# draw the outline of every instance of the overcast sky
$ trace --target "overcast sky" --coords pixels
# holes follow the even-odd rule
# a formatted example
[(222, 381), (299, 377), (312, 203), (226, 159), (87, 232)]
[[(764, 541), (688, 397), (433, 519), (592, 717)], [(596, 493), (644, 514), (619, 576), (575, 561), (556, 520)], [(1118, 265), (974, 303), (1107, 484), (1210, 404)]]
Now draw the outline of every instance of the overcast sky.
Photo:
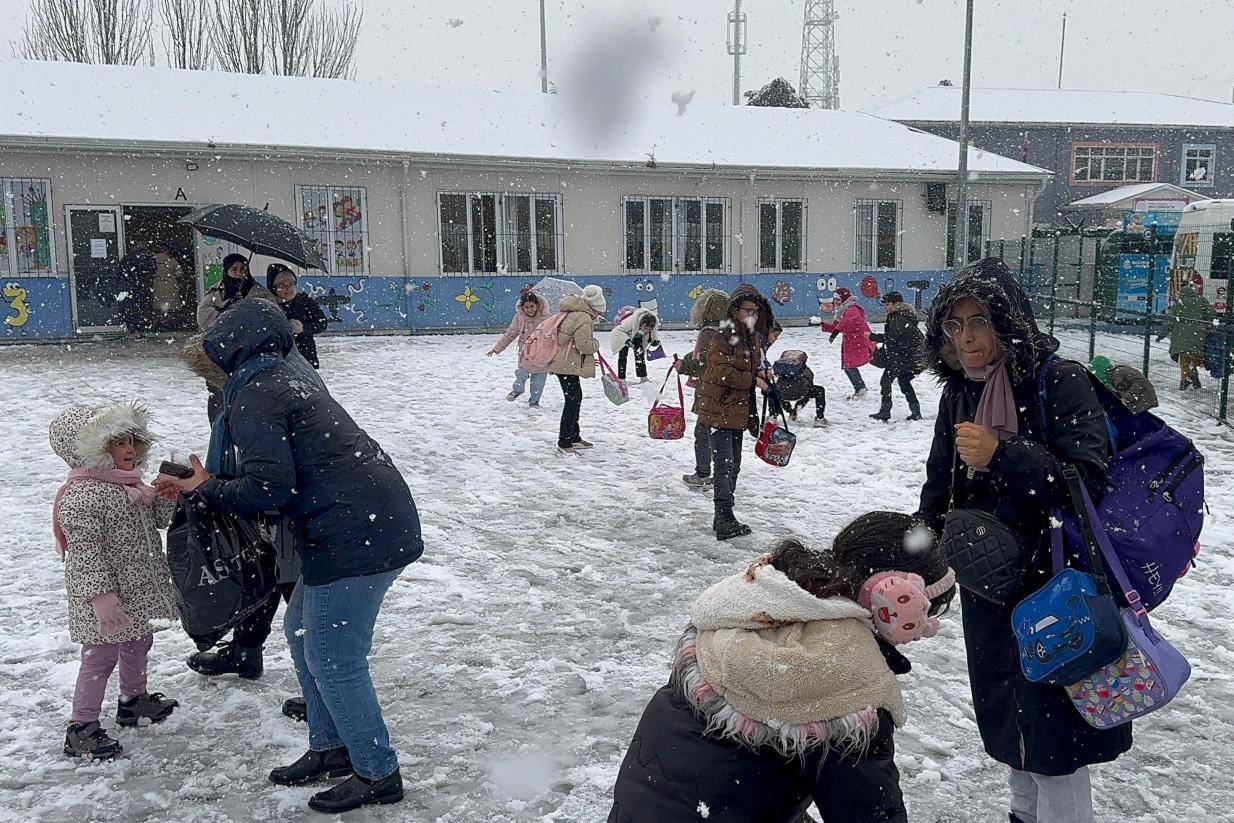
[[(1051, 88), (1056, 84), (1062, 13), (1068, 13), (1064, 88), (1161, 91), (1230, 102), (1234, 81), (1234, 6), (1223, 0), (1197, 0), (1157, 6), (1102, 0), (976, 0), (974, 85)], [(433, 86), (458, 86), (535, 91), (539, 89), (538, 0), (363, 0), (366, 13), (360, 47), (358, 78)], [(726, 15), (733, 5), (729, 0), (548, 0), (549, 78), (563, 85), (619, 31), (636, 32), (626, 61), (601, 63), (602, 73), (628, 75), (628, 83), (657, 98), (695, 91), (695, 100), (731, 100), (732, 60), (725, 52)], [(853, 110), (872, 107), (948, 77), (959, 86), (962, 70), (964, 0), (837, 0), (836, 44), (840, 59), (842, 106)], [(748, 53), (743, 62), (743, 89), (755, 88), (778, 75), (798, 84), (804, 0), (743, 0), (748, 20)], [(20, 37), (22, 12), (0, 16), (0, 44)], [(4, 0), (6, 9), (20, 10), (25, 0)]]

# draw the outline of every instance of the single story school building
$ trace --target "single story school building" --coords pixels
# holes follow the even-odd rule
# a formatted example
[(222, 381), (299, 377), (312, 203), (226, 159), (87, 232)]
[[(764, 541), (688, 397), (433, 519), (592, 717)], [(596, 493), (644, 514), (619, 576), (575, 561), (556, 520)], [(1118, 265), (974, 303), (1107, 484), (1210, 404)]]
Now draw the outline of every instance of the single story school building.
[[(505, 327), (519, 293), (546, 275), (602, 284), (611, 309), (655, 298), (665, 322), (684, 322), (699, 290), (751, 281), (777, 303), (779, 316), (801, 319), (827, 310), (838, 286), (847, 286), (878, 314), (877, 295), (895, 288), (925, 306), (952, 264), (957, 143), (886, 120), (852, 112), (719, 106), (662, 101), (630, 103), (558, 96), (412, 89), (344, 81), (47, 62), (0, 61), (0, 82), (11, 103), (0, 112), (0, 273), (3, 340), (57, 339), (125, 330), (116, 307), (131, 297), (118, 275), (121, 258), (135, 249), (159, 245), (181, 310), (172, 322), (190, 331), (193, 304), (221, 275), (221, 260), (236, 248), (175, 223), (194, 206), (223, 201), (268, 208), (315, 238), (331, 270), (302, 272), (301, 286), (324, 307), (334, 330), (412, 332)], [(970, 259), (979, 256), (985, 239), (1025, 235), (1032, 226), (1032, 205), (1051, 173), (986, 152), (971, 151)], [(255, 258), (253, 273), (264, 284), (266, 258)]]

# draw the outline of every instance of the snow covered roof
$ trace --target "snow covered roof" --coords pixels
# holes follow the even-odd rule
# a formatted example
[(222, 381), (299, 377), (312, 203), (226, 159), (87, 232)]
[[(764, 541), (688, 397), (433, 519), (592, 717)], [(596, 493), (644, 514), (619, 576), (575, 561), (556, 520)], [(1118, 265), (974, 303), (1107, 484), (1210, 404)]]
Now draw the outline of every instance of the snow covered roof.
[[(1234, 105), (1208, 100), (1159, 93), (1038, 89), (973, 88), (970, 95), (970, 118), (972, 122), (1030, 124), (1150, 125), (1182, 127), (1202, 126), (1234, 129)], [(920, 90), (906, 97), (869, 110), (876, 116), (903, 122), (959, 122), (961, 106), (961, 88), (936, 86)]]
[[(441, 158), (532, 159), (643, 166), (653, 155), (657, 164), (809, 172), (852, 171), (934, 174), (956, 173), (958, 153), (957, 143), (863, 113), (691, 104), (692, 95), (674, 94), (672, 100), (638, 102), (623, 113), (619, 100), (471, 90), (428, 90), (358, 82), (164, 69), (0, 60), (0, 83), (9, 104), (0, 109), (0, 143), (12, 146), (112, 146), (139, 148), (212, 147), (326, 155), (436, 156)], [(968, 167), (979, 176), (1040, 180), (1048, 171), (973, 148)]]
[(1208, 199), (1205, 195), (1168, 183), (1146, 183), (1119, 187), (1094, 195), (1073, 201), (1068, 206), (1082, 208), (1111, 206), (1140, 199), (1168, 199), (1192, 201)]

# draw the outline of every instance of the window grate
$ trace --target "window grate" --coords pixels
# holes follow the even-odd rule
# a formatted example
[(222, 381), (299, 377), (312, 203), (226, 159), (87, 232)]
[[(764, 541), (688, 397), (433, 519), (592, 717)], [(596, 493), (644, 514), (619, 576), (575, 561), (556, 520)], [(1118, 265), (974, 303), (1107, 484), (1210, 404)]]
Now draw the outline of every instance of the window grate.
[(49, 179), (31, 178), (0, 178), (0, 277), (49, 276), (54, 275), (53, 245), (51, 240), (50, 199), (51, 184)]
[(366, 276), (370, 273), (369, 234), (367, 216), (367, 193), (365, 187), (350, 186), (296, 185), (296, 197), (301, 213), (301, 229), (317, 242), (319, 251), (331, 275), (345, 275)]
[(560, 194), (527, 192), (438, 192), (442, 273), (476, 274), (533, 273), (550, 274), (563, 272), (564, 232), (562, 217), (562, 198)]
[(729, 269), (729, 241), (731, 237), (731, 206), (728, 198), (660, 197), (634, 195), (624, 197), (622, 210), (624, 249), (624, 268), (629, 273), (726, 273)]
[(855, 228), (854, 266), (858, 269), (896, 269), (900, 267), (902, 252), (900, 238), (903, 210), (902, 202), (898, 200), (868, 200), (860, 199), (854, 202)]
[(801, 271), (805, 265), (806, 231), (806, 201), (802, 199), (760, 198), (758, 202), (758, 224), (759, 228), (758, 265), (761, 271)]

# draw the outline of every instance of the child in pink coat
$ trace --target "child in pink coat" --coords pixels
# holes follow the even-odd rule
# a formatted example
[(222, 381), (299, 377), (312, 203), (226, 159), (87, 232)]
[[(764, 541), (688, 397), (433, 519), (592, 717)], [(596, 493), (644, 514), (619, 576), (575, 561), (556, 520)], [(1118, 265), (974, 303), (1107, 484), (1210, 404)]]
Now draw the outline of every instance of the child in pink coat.
[(835, 311), (835, 320), (831, 323), (824, 323), (821, 328), (825, 332), (830, 332), (830, 342), (834, 342), (837, 335), (842, 335), (842, 369), (854, 387), (854, 394), (848, 399), (858, 399), (868, 392), (858, 367), (869, 363), (876, 346), (870, 339), (871, 330), (864, 311), (848, 289), (840, 288), (835, 291), (841, 302)]
[(547, 303), (541, 296), (533, 292), (526, 292), (519, 297), (515, 314), (507, 330), (486, 356), (494, 356), (501, 353), (517, 338), (519, 346), (519, 360), (515, 373), (515, 380), (512, 388), (505, 398), (509, 401), (517, 399), (523, 392), (529, 377), (531, 385), (531, 391), (528, 406), (534, 408), (538, 407), (548, 373), (542, 370), (536, 371), (524, 360), (523, 353), (527, 340), (533, 331), (548, 315)]

